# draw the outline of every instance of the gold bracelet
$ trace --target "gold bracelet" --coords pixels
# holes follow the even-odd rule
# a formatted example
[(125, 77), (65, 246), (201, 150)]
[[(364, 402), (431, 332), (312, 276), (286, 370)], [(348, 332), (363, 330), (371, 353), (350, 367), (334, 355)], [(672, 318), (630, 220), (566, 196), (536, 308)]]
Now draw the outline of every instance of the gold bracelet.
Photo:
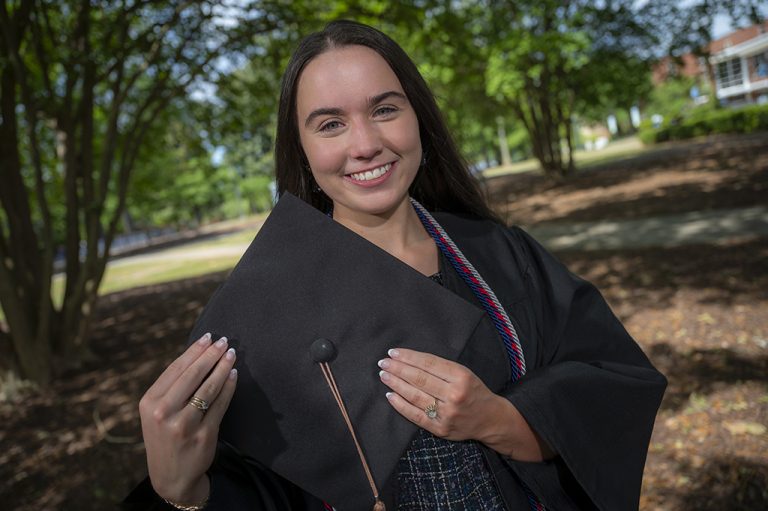
[(203, 511), (207, 504), (209, 500), (207, 496), (202, 502), (192, 505), (186, 505), (177, 503), (165, 498), (161, 497), (163, 501), (177, 509), (183, 511)]

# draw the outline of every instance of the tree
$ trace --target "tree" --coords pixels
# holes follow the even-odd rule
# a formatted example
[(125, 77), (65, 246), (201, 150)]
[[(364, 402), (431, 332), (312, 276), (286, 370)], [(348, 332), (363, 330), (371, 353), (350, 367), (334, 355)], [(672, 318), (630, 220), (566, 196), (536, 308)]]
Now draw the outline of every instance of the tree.
[[(487, 27), (484, 37), (489, 47), (487, 79), (487, 91), (489, 95), (512, 110), (528, 131), (533, 152), (545, 173), (554, 176), (568, 175), (574, 170), (572, 126), (576, 115), (602, 98), (621, 91), (623, 95), (639, 94), (638, 81), (627, 80), (623, 77), (644, 74), (643, 48), (653, 44), (653, 38), (632, 0), (597, 2), (583, 0), (564, 3), (553, 0), (509, 2), (502, 4), (489, 3)], [(612, 81), (620, 84), (620, 88), (611, 86)]]
[[(125, 206), (130, 178), (147, 135), (172, 100), (183, 96), (205, 76), (217, 74), (219, 59), (231, 52), (247, 49), (252, 35), (276, 29), (280, 17), (270, 16), (266, 6), (251, 2), (123, 0), (118, 2), (22, 0), (0, 3), (0, 166), (0, 302), (9, 331), (0, 331), (2, 363), (22, 376), (45, 384), (63, 364), (76, 364), (89, 356), (87, 333), (107, 259)], [(57, 243), (63, 242), (65, 284), (61, 306), (55, 305), (50, 293)]]

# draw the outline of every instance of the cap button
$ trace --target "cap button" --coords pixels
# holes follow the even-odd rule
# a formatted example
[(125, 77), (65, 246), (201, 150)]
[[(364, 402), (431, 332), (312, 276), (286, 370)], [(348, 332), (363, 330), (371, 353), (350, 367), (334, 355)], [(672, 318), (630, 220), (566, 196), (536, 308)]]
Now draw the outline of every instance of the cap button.
[(332, 341), (322, 338), (317, 338), (310, 347), (310, 353), (315, 363), (324, 363), (331, 362), (336, 356), (336, 348)]

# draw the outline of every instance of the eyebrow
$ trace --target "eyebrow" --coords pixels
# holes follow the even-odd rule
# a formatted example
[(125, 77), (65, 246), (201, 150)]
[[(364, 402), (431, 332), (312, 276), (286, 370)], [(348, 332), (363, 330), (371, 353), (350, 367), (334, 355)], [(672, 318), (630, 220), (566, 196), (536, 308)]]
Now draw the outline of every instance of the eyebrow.
[[(305, 121), (305, 127), (308, 127), (313, 120), (319, 116), (327, 115), (334, 116), (338, 116), (343, 114), (343, 109), (336, 107), (326, 107), (314, 110), (308, 115)], [(387, 91), (380, 94), (370, 97), (367, 102), (369, 108), (374, 106), (391, 97), (398, 98), (407, 101), (407, 97), (402, 93), (395, 91)]]

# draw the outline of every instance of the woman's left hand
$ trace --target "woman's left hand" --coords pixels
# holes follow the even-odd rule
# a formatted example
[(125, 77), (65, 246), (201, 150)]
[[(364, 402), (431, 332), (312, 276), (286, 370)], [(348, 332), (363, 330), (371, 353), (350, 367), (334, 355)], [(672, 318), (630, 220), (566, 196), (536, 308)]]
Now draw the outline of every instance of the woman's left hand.
[[(463, 440), (472, 439), (484, 442), (492, 433), (488, 428), (497, 421), (492, 420), (502, 413), (505, 406), (511, 405), (508, 401), (490, 391), (474, 373), (462, 365), (431, 354), (401, 348), (389, 350), (389, 357), (379, 361), (381, 381), (393, 391), (387, 394), (390, 404), (404, 417), (437, 436), (451, 440)], [(437, 416), (431, 419), (425, 410), (431, 405), (436, 405)]]

